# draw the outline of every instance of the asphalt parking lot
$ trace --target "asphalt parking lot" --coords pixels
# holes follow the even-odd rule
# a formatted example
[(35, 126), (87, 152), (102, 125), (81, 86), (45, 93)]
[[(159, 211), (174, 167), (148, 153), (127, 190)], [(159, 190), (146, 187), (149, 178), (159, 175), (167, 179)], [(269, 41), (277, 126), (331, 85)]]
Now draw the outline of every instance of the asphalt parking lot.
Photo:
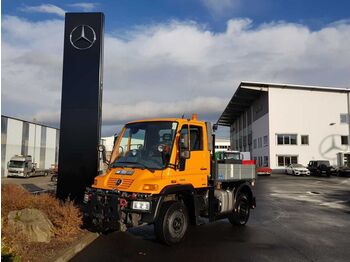
[(51, 174), (47, 176), (36, 176), (27, 178), (17, 177), (9, 177), (1, 178), (1, 183), (4, 184), (15, 184), (20, 185), (26, 189), (27, 191), (34, 192), (51, 191), (55, 191), (56, 189), (56, 184), (55, 182), (51, 182), (51, 178)]
[(256, 188), (257, 208), (252, 211), (250, 220), (246, 227), (234, 227), (226, 220), (191, 228), (184, 242), (174, 247), (165, 246), (157, 242), (153, 234), (153, 227), (149, 226), (137, 228), (124, 233), (117, 232), (101, 236), (70, 261), (284, 261), (349, 261), (350, 253), (349, 245), (350, 237), (350, 178), (328, 177), (295, 177), (282, 174), (272, 174), (272, 177), (259, 177)]

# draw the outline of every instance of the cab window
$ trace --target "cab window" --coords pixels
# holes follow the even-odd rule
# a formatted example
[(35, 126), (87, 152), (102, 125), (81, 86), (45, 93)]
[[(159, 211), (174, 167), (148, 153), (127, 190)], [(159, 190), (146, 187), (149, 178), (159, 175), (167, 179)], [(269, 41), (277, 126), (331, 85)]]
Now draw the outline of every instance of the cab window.
[(203, 135), (202, 128), (203, 127), (190, 125), (190, 150), (193, 151), (199, 151), (203, 150)]

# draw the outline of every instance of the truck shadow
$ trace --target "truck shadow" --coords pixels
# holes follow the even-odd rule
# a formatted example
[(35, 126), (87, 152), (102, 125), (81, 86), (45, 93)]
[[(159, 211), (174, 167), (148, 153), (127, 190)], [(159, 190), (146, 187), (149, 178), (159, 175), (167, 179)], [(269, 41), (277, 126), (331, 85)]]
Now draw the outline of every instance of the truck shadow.
[[(175, 246), (176, 249), (180, 249), (188, 247), (199, 247), (203, 248), (207, 246), (212, 248), (215, 242), (218, 246), (222, 242), (226, 243), (229, 242), (245, 242), (249, 240), (251, 230), (249, 225), (245, 226), (232, 226), (227, 220), (223, 220), (213, 223), (200, 225), (198, 226), (190, 226), (188, 230), (187, 234), (183, 242)], [(128, 232), (134, 237), (142, 239), (147, 241), (151, 243), (156, 243), (166, 248), (168, 246), (159, 243), (155, 236), (152, 224), (149, 226), (145, 226), (128, 230)], [(208, 243), (208, 238), (211, 240)]]

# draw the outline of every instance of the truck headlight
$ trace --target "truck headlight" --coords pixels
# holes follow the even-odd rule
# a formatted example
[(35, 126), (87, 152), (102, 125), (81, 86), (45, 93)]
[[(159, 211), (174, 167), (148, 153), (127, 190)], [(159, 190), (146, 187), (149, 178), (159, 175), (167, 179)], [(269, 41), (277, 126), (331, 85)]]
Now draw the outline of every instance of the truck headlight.
[(132, 209), (138, 210), (142, 210), (147, 211), (150, 209), (150, 202), (146, 201), (133, 201), (132, 204)]

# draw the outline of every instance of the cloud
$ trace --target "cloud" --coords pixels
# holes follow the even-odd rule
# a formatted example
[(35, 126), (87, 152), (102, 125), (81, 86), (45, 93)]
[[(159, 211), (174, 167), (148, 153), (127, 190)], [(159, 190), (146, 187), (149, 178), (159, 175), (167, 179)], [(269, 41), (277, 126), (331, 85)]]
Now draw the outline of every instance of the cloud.
[(57, 15), (63, 17), (65, 16), (65, 10), (57, 6), (50, 4), (41, 4), (43, 5), (33, 6), (25, 6), (21, 8), (20, 9), (20, 10), (25, 12), (40, 13), (56, 14)]
[(205, 7), (215, 16), (221, 16), (230, 13), (232, 16), (232, 12), (236, 11), (239, 9), (241, 0), (200, 0)]
[(85, 12), (88, 12), (94, 10), (98, 5), (98, 3), (91, 3), (81, 2), (79, 3), (69, 4), (68, 6), (75, 8), (80, 9)]
[[(103, 135), (110, 134), (124, 122), (139, 118), (168, 116), (177, 117), (183, 114), (199, 113), (199, 118), (215, 122), (225, 108), (239, 83), (244, 80), (250, 81), (347, 87), (350, 81), (350, 24), (346, 21), (338, 21), (314, 32), (304, 25), (281, 22), (272, 22), (252, 27), (253, 20), (245, 19), (228, 20), (226, 31), (219, 33), (214, 33), (202, 25), (192, 22), (171, 21), (167, 23), (132, 28), (119, 35), (106, 33), (105, 38), (103, 116)], [(58, 125), (60, 108), (63, 48), (63, 32), (64, 22), (60, 20), (50, 20), (35, 22), (11, 16), (4, 16), (2, 23), (2, 113), (29, 119), (35, 117), (41, 122)]]

